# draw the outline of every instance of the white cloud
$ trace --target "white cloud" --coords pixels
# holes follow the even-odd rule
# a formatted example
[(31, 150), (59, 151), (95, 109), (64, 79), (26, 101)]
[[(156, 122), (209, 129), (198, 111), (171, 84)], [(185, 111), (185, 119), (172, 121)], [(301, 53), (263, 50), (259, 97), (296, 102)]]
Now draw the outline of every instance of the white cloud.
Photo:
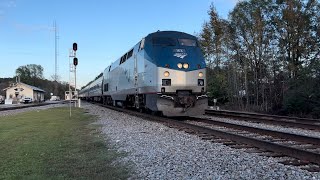
[(3, 0), (1, 1), (0, 2), (0, 8), (3, 9), (16, 7), (16, 1), (14, 0)]
[(8, 8), (16, 7), (16, 1), (14, 0), (9, 0), (6, 5), (7, 5)]
[(16, 1), (14, 0), (0, 0), (0, 20), (3, 20), (6, 13), (7, 11), (8, 13), (9, 9), (17, 7), (16, 6)]

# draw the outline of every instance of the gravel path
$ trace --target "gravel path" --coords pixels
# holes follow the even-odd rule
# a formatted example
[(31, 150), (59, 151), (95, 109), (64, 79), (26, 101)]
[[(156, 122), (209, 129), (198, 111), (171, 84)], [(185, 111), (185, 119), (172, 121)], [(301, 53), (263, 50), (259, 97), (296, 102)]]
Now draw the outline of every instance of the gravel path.
[(0, 111), (0, 117), (4, 116), (8, 116), (17, 114), (29, 111), (40, 110), (41, 110), (57, 107), (64, 107), (68, 105), (69, 104), (50, 104), (52, 105), (48, 105), (42, 106), (34, 107), (19, 109), (14, 110)]
[(154, 122), (149, 122), (140, 118), (128, 115), (94, 105), (83, 103), (83, 107), (92, 114), (99, 117), (97, 123), (102, 125), (102, 131), (121, 152), (127, 152), (128, 156), (122, 159), (123, 162), (133, 164), (135, 173), (131, 179), (229, 179), (320, 179), (320, 173), (312, 173), (293, 166), (286, 166), (277, 162), (275, 159), (244, 152), (244, 150), (237, 150), (221, 144), (202, 140), (196, 136), (179, 131)]

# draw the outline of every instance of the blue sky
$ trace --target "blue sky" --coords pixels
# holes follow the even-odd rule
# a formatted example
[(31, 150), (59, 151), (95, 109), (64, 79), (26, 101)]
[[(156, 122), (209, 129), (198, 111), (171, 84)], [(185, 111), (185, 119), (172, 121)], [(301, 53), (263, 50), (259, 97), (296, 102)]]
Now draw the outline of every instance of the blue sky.
[(226, 18), (229, 11), (233, 9), (238, 0), (136, 0), (132, 1), (126, 0), (66, 0), (0, 0), (0, 77), (14, 77), (16, 69), (20, 66), (28, 64), (40, 64), (44, 69), (44, 76), (49, 80), (54, 73), (55, 50), (53, 24), (55, 20), (58, 27), (58, 33), (59, 37), (58, 44), (58, 73), (61, 81), (69, 81), (69, 50), (72, 46), (73, 42), (78, 42), (78, 47), (77, 56), (79, 60), (79, 64), (77, 67), (77, 83), (79, 88), (91, 80), (113, 61), (119, 57), (144, 37), (148, 34), (160, 30), (172, 30), (181, 31), (192, 34), (199, 33), (204, 22), (208, 20), (207, 12), (212, 2), (213, 2), (220, 16)]

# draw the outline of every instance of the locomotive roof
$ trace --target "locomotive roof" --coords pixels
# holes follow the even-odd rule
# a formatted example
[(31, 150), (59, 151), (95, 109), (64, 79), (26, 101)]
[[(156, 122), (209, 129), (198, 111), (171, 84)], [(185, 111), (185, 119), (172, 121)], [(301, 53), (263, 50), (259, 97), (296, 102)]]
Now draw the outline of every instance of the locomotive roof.
[(174, 37), (187, 38), (196, 39), (196, 37), (192, 35), (182, 32), (176, 31), (156, 31), (158, 32), (151, 33), (145, 38), (160, 37)]

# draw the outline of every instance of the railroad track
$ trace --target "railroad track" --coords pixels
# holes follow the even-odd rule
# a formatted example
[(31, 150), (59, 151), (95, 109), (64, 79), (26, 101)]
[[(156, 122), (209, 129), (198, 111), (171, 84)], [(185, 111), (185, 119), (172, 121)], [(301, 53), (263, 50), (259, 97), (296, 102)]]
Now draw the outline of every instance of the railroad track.
[(302, 169), (314, 172), (320, 172), (320, 139), (318, 138), (299, 135), (273, 131), (269, 130), (264, 130), (246, 126), (242, 126), (234, 124), (219, 122), (201, 118), (187, 118), (183, 121), (180, 119), (155, 116), (126, 109), (98, 104), (98, 105), (121, 112), (136, 116), (151, 121), (159, 122), (169, 127), (178, 129), (196, 135), (205, 140), (222, 143), (233, 148), (244, 148), (248, 152), (255, 153), (259, 153), (260, 155), (276, 157), (286, 157), (286, 160), (279, 162), (288, 165), (303, 166)]
[[(219, 131), (221, 131), (222, 136), (221, 137), (232, 141), (219, 140), (217, 141), (221, 141), (225, 144), (235, 148), (245, 148), (256, 147), (260, 149), (253, 152), (258, 152), (266, 156), (289, 156), (297, 159), (286, 160), (288, 161), (282, 161), (283, 164), (300, 166), (305, 165), (311, 162), (316, 164), (318, 166), (306, 169), (312, 171), (320, 171), (319, 167), (320, 163), (320, 138), (301, 135), (271, 130), (264, 129), (218, 121), (202, 118), (188, 118), (190, 124), (196, 125)], [(210, 139), (210, 136), (202, 135), (202, 138), (206, 139)], [(229, 134), (223, 134), (222, 132), (226, 132)]]
[(65, 101), (60, 101), (62, 102), (54, 103), (44, 103), (34, 104), (26, 105), (18, 106), (2, 107), (0, 105), (0, 111), (4, 111), (11, 110), (21, 109), (33, 107), (45, 106), (46, 105), (56, 104), (65, 103)]
[(262, 114), (255, 113), (237, 112), (232, 111), (216, 110), (211, 110), (207, 109), (205, 112), (209, 115), (228, 118), (253, 122), (270, 124), (283, 126), (286, 127), (290, 127), (320, 131), (320, 120), (318, 119), (298, 118), (295, 117), (281, 116)]

